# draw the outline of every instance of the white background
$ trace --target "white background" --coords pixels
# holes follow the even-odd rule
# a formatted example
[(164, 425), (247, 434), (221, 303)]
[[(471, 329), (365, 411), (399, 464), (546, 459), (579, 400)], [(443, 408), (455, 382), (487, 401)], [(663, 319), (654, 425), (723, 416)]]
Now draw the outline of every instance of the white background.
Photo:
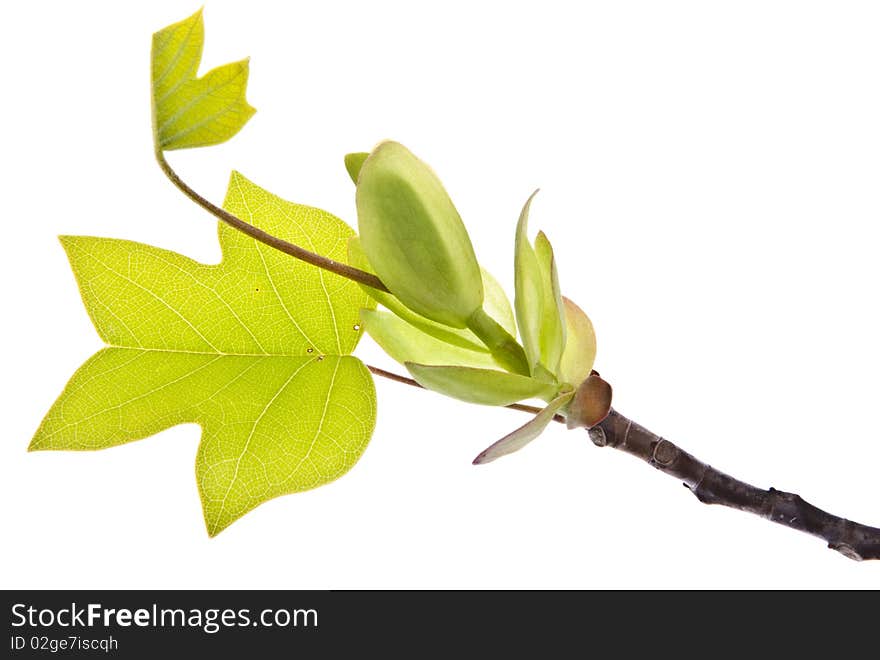
[[(195, 188), (219, 202), (232, 167), (287, 199), (324, 207), (355, 224), (354, 193), (341, 157), (390, 137), (406, 144), (439, 171), (468, 226), (480, 259), (510, 286), (513, 231), (519, 208), (534, 187), (542, 187), (531, 218), (555, 243), (564, 292), (591, 314), (600, 340), (597, 367), (614, 385), (617, 408), (719, 468), (755, 484), (793, 490), (835, 513), (879, 526), (880, 247), (880, 6), (871, 2), (338, 2), (207, 2), (205, 67), (252, 55), (249, 98), (259, 113), (230, 144), (171, 155), (172, 163)], [(522, 452), (479, 469), (469, 464), (478, 451), (525, 420), (519, 413), (467, 405), (388, 382), (378, 382), (379, 420), (370, 447), (350, 474), (326, 487), (266, 503), (211, 541), (204, 530), (193, 471), (199, 428), (185, 425), (136, 443), (96, 453), (25, 453), (40, 419), (78, 365), (102, 345), (84, 311), (56, 234), (68, 233), (140, 239), (211, 263), (219, 258), (214, 221), (170, 186), (152, 160), (148, 76), (150, 34), (198, 9), (197, 2), (4, 3), (0, 15), (0, 54), (4, 63), (2, 122), (3, 431), (0, 440), (0, 587), (317, 588), (880, 587), (880, 563), (857, 564), (823, 548), (823, 542), (728, 509), (700, 505), (680, 484), (625, 455), (591, 446), (585, 433), (553, 428)], [(384, 367), (391, 363), (367, 339), (357, 354)]]

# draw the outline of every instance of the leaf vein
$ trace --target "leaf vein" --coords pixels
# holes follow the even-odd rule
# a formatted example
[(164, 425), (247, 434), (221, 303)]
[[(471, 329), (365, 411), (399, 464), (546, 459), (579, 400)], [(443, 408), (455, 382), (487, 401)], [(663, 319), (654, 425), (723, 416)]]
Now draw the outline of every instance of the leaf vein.
[(200, 332), (191, 321), (190, 321), (178, 310), (154, 292), (140, 284), (133, 279), (117, 271), (93, 254), (88, 253), (109, 272), (125, 280), (131, 284), (147, 293), (161, 303), (180, 318), (184, 322), (216, 353), (222, 352)]
[(230, 493), (237, 480), (242, 460), (247, 453), (257, 427), (262, 419), (274, 403), (294, 379), (310, 362), (306, 362), (294, 371), (266, 404), (260, 413), (256, 418), (237, 460), (235, 468), (224, 496), (221, 501), (219, 510), (212, 524), (211, 534), (213, 534), (222, 517)]
[[(185, 104), (161, 123), (158, 129), (160, 135), (164, 134), (168, 127), (199, 102), (214, 95), (214, 93), (236, 82), (245, 72), (244, 67), (239, 66), (239, 71), (232, 77), (213, 87), (208, 87), (202, 92), (194, 96)], [(240, 96), (233, 99), (221, 110), (210, 115), (205, 115), (203, 119), (189, 127), (172, 135), (164, 137), (163, 142), (167, 144), (181, 137), (194, 131), (229, 111), (230, 107), (243, 100)], [(204, 76), (186, 82), (193, 83), (204, 82), (209, 74), (229, 66), (237, 66), (236, 62), (213, 70)]]
[[(182, 55), (192, 35), (193, 31), (198, 24), (198, 21), (191, 21), (189, 27), (187, 34), (182, 40), (178, 49), (171, 61), (161, 75), (153, 81), (153, 86), (160, 84), (177, 63)], [(168, 37), (162, 45), (160, 50), (160, 54), (166, 50), (168, 41), (172, 38), (169, 33)], [(182, 76), (180, 80), (185, 81), (186, 76)], [(157, 100), (157, 106), (161, 101)], [(163, 101), (168, 95), (162, 98)], [(180, 84), (179, 82), (175, 89)]]
[(120, 409), (137, 401), (145, 398), (186, 379), (205, 369), (222, 357), (217, 355), (216, 357), (204, 364), (200, 365), (175, 379), (164, 383), (140, 395), (131, 398), (109, 407), (100, 410), (92, 414), (77, 420), (76, 422), (67, 423), (45, 436), (48, 439), (54, 436), (72, 426), (77, 426), (94, 418), (111, 411)]
[(173, 267), (187, 275), (200, 286), (209, 291), (223, 304), (238, 323), (251, 337), (258, 347), (265, 355), (269, 354), (256, 336), (224, 298), (212, 287), (207, 286), (202, 281), (189, 271), (163, 258), (159, 255), (155, 255), (156, 259)]

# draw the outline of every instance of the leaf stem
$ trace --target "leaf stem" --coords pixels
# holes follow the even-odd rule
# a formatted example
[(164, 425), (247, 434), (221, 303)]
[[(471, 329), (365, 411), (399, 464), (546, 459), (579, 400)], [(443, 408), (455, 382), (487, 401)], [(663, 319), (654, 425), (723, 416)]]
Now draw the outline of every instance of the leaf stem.
[(183, 181), (171, 167), (160, 149), (156, 149), (155, 154), (158, 164), (168, 179), (191, 200), (226, 224), (250, 237), (286, 254), (310, 264), (356, 282), (387, 293), (387, 288), (376, 275), (353, 267), (349, 265), (309, 251), (299, 246), (276, 237), (244, 221), (204, 198)]

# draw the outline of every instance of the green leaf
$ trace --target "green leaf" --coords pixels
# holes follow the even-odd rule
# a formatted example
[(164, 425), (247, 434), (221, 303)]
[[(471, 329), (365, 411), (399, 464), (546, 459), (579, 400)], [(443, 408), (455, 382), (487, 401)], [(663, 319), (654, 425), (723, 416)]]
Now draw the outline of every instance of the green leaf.
[(543, 290), (542, 297), (543, 302), (539, 345), (542, 363), (550, 372), (555, 374), (558, 370), (560, 360), (565, 344), (565, 317), (554, 256), (551, 244), (543, 232), (539, 232), (536, 238), (534, 249), (541, 273), (541, 278)]
[(570, 390), (559, 395), (552, 401), (531, 420), (525, 424), (496, 442), (478, 455), (473, 461), (473, 465), (485, 464), (505, 455), (512, 453), (521, 449), (541, 434), (553, 419), (556, 413), (570, 401), (574, 395), (574, 391)]
[[(31, 449), (81, 450), (105, 448), (145, 437), (185, 421), (200, 424), (203, 432), (196, 459), (196, 475), (208, 531), (212, 536), (267, 499), (316, 487), (342, 475), (358, 460), (372, 433), (375, 417), (375, 395), (371, 375), (360, 361), (349, 355), (360, 337), (359, 310), (372, 302), (353, 282), (288, 257), (222, 224), (218, 231), (223, 257), (218, 265), (205, 265), (170, 251), (129, 241), (86, 237), (62, 237), (88, 313), (107, 347), (80, 367), (45, 417), (31, 444)], [(343, 259), (352, 229), (325, 211), (286, 202), (233, 172), (225, 205), (230, 212), (277, 236), (334, 258)]]
[(514, 260), (515, 282), (515, 306), (517, 323), (530, 368), (534, 374), (535, 368), (541, 361), (541, 335), (543, 316), (543, 303), (544, 289), (541, 270), (536, 254), (528, 239), (528, 216), (531, 203), (538, 191), (536, 190), (526, 202), (521, 212), (516, 230)]
[[(365, 293), (394, 314), (408, 323), (418, 328), (423, 332), (443, 341), (469, 350), (488, 352), (487, 347), (471, 330), (452, 328), (417, 314), (404, 305), (392, 294), (363, 286)], [(487, 270), (480, 268), (484, 289), (484, 310), (508, 332), (515, 335), (515, 323), (509, 300), (497, 280)], [(349, 264), (363, 270), (375, 274), (361, 247), (359, 239), (356, 235), (349, 240)]]
[(454, 366), (433, 366), (408, 362), (404, 364), (416, 381), (426, 388), (454, 398), (473, 403), (498, 406), (508, 405), (525, 399), (536, 398), (551, 399), (556, 393), (557, 386), (525, 376), (495, 370)]
[(362, 166), (369, 154), (365, 152), (358, 152), (345, 155), (344, 161), (346, 169), (353, 183), (357, 184), (358, 177)]
[(363, 327), (373, 340), (391, 357), (400, 363), (413, 362), (431, 365), (452, 365), (491, 368), (500, 367), (488, 352), (470, 350), (440, 340), (422, 331), (390, 312), (361, 310), (361, 318)]
[(510, 302), (502, 286), (488, 271), (481, 267), (481, 272), (484, 291), (483, 310), (492, 318), (508, 333), (514, 337), (516, 336), (516, 322)]
[(201, 9), (187, 19), (164, 28), (153, 35), (151, 69), (154, 139), (157, 149), (168, 150), (206, 146), (224, 142), (237, 133), (256, 111), (245, 99), (249, 68), (247, 59), (217, 67), (200, 78), (196, 77), (201, 58), (204, 41), (204, 29)]
[(561, 358), (559, 371), (561, 382), (572, 384), (575, 388), (588, 377), (592, 370), (597, 350), (596, 339), (592, 323), (585, 313), (573, 302), (567, 298), (562, 297), (566, 322), (566, 342), (564, 351)]

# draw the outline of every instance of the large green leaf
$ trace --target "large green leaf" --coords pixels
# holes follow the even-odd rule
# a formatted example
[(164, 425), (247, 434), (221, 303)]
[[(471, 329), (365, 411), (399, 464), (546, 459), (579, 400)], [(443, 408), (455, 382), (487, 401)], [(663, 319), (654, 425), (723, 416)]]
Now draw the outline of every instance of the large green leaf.
[[(360, 337), (359, 309), (372, 303), (356, 284), (285, 256), (221, 224), (219, 234), (223, 257), (218, 265), (205, 265), (170, 251), (128, 241), (86, 237), (62, 237), (87, 310), (104, 342), (111, 344), (82, 365), (46, 416), (31, 443), (31, 449), (82, 450), (104, 448), (143, 438), (176, 424), (193, 421), (203, 427), (195, 468), (209, 534), (214, 535), (251, 509), (270, 498), (319, 486), (342, 475), (357, 461), (372, 433), (375, 417), (375, 395), (371, 375), (360, 361), (349, 355)], [(277, 236), (333, 258), (344, 259), (352, 228), (325, 211), (284, 201), (233, 172), (225, 205), (230, 212)]]
[(196, 77), (201, 59), (204, 40), (204, 29), (201, 9), (189, 18), (164, 28), (153, 35), (151, 69), (154, 136), (157, 148), (167, 150), (205, 146), (224, 142), (237, 133), (256, 111), (245, 99), (249, 69), (247, 59), (217, 67), (201, 77)]

